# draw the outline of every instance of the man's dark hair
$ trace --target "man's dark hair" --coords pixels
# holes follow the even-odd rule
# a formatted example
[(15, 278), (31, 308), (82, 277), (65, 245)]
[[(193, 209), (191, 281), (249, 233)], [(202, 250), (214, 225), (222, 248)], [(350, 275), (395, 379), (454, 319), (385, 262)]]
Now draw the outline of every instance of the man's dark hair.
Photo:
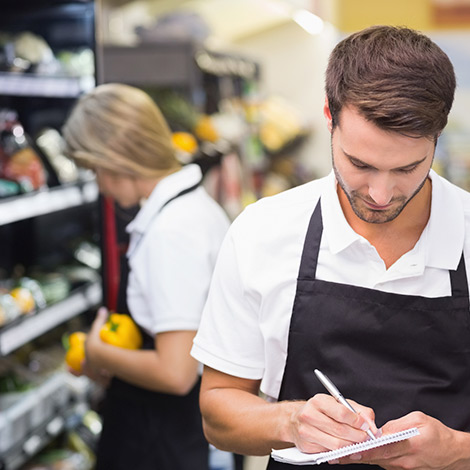
[(430, 39), (420, 32), (404, 27), (382, 26), (373, 26), (353, 34), (338, 43), (331, 53), (326, 73), (326, 93), (332, 118), (333, 129), (338, 124), (340, 112), (343, 106), (354, 106), (363, 117), (385, 130), (396, 131), (407, 135), (437, 138), (447, 123), (448, 114), (452, 106), (456, 84), (454, 69), (447, 55)]

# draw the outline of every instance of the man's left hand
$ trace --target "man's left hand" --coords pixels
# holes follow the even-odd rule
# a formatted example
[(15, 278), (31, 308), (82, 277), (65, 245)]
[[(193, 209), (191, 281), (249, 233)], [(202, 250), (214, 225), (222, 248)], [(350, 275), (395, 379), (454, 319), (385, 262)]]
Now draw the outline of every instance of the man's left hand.
[(439, 421), (421, 412), (413, 412), (401, 418), (388, 422), (382, 427), (382, 434), (390, 434), (417, 426), (420, 434), (409, 439), (370, 450), (341, 459), (339, 463), (344, 464), (358, 463), (378, 465), (387, 470), (468, 470), (470, 466), (470, 434), (451, 429)]

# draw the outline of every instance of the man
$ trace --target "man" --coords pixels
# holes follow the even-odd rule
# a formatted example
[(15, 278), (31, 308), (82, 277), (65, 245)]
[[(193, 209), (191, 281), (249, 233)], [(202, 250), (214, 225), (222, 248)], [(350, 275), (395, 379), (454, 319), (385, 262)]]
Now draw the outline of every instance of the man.
[[(264, 455), (273, 449), (293, 446), (310, 453), (333, 449), (367, 439), (366, 430), (378, 435), (418, 427), (420, 436), (325, 464), (323, 468), (350, 468), (365, 464), (388, 469), (470, 469), (470, 320), (467, 268), (470, 264), (470, 195), (436, 175), (431, 169), (437, 140), (447, 121), (455, 90), (455, 74), (446, 54), (426, 36), (406, 28), (376, 26), (354, 34), (339, 43), (331, 54), (326, 75), (326, 99), (324, 112), (331, 135), (333, 174), (250, 205), (232, 226), (220, 252), (205, 313), (193, 347), (193, 355), (205, 364), (200, 400), (206, 435), (216, 446), (243, 454)], [(327, 394), (313, 372), (317, 368), (329, 376), (357, 410), (357, 415)], [(268, 469), (284, 468), (288, 465), (270, 461)]]

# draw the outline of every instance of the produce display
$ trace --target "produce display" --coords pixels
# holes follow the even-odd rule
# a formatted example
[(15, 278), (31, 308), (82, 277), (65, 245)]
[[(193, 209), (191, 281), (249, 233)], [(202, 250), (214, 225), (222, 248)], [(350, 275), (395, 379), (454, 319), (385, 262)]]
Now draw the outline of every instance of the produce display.
[(191, 133), (187, 132), (180, 131), (178, 132), (172, 132), (172, 141), (175, 148), (178, 151), (192, 155), (196, 152), (198, 148), (198, 144), (196, 139)]
[[(39, 282), (33, 279), (24, 276), (14, 283), (6, 281), (2, 287), (0, 283), (0, 327), (10, 322), (23, 315), (32, 314), (37, 310), (46, 306), (46, 300)], [(10, 288), (5, 286), (10, 284)]]
[[(73, 161), (64, 155), (64, 143), (60, 133), (63, 117), (76, 98), (94, 85), (94, 55), (85, 25), (93, 23), (93, 17), (82, 18), (80, 9), (72, 7), (62, 14), (62, 6), (41, 5), (37, 2), (21, 2), (13, 9), (7, 4), (2, 16), (0, 38), (0, 79), (1, 83), (0, 128), (0, 194), (2, 209), (4, 216), (0, 224), (0, 239), (3, 245), (0, 274), (0, 468), (31, 470), (61, 469), (88, 470), (93, 468), (93, 451), (84, 452), (84, 446), (77, 432), (83, 414), (91, 405), (90, 398), (95, 386), (84, 377), (76, 377), (66, 371), (61, 337), (88, 324), (86, 316), (101, 298), (100, 262), (91, 250), (79, 249), (74, 254), (70, 242), (79, 238), (90, 240), (97, 232), (95, 222), (88, 213), (95, 210), (97, 194), (90, 171), (77, 168)], [(66, 360), (76, 367), (82, 363), (77, 351), (87, 336), (83, 333), (70, 336), (73, 347)], [(68, 24), (74, 18), (71, 37)], [(52, 448), (57, 445), (67, 448), (57, 451)], [(84, 12), (94, 11), (84, 4)], [(80, 16), (80, 26), (76, 25), (75, 18)], [(53, 41), (54, 50), (48, 43), (49, 38)]]
[[(0, 109), (0, 179), (2, 191), (6, 196), (22, 193), (26, 193), (46, 187), (47, 181), (47, 173), (40, 157), (31, 144), (31, 140), (24, 130), (15, 111), (8, 109)], [(12, 183), (16, 185), (13, 189)]]
[(28, 31), (20, 31), (15, 34), (2, 33), (0, 36), (0, 70), (3, 71), (19, 73), (30, 73), (49, 76), (70, 76), (74, 77), (83, 76), (93, 76), (94, 72), (94, 56), (93, 51), (85, 47), (73, 51), (69, 50), (53, 51), (48, 43), (43, 37)]
[(297, 110), (287, 101), (277, 96), (273, 96), (261, 102), (259, 111), (260, 115), (260, 140), (267, 151), (274, 154), (279, 152), (292, 142), (306, 134), (307, 130)]

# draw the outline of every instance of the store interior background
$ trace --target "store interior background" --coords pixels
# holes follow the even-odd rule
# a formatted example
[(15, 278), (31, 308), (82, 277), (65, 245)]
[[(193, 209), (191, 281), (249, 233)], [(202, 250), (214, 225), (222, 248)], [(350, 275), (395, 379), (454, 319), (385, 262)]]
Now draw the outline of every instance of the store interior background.
[[(186, 105), (172, 101), (179, 110), (174, 130), (192, 131), (183, 124), (185, 110), (201, 118), (207, 112), (211, 118), (194, 150), (183, 138), (182, 161), (194, 161), (203, 167), (205, 185), (233, 219), (249, 203), (327, 174), (331, 170), (330, 137), (323, 115), (325, 71), (329, 54), (338, 41), (352, 32), (374, 24), (403, 25), (421, 30), (432, 37), (451, 57), (459, 84), (447, 127), (440, 138), (433, 168), (458, 185), (470, 191), (470, 78), (470, 0), (49, 0), (3, 0), (0, 12), (1, 33), (14, 25), (6, 11), (21, 24), (26, 14), (16, 6), (21, 3), (40, 13), (34, 26), (44, 31), (42, 12), (69, 3), (94, 12), (76, 31), (85, 32), (86, 65), (77, 76), (68, 77), (0, 70), (0, 110), (17, 110), (27, 135), (40, 147), (37, 131), (46, 126), (60, 128), (66, 110), (82, 93), (96, 84), (131, 76), (141, 78), (122, 81), (154, 91), (153, 81), (178, 90), (185, 88)], [(102, 303), (112, 308), (118, 281), (116, 259), (126, 241), (122, 236), (125, 225), (114, 212), (115, 208), (99, 195), (93, 174), (85, 172), (76, 180), (51, 182), (30, 192), (0, 199), (0, 244), (8, 249), (0, 250), (0, 470), (37, 470), (29, 464), (44, 451), (57, 444), (78, 450), (84, 466), (74, 465), (74, 470), (89, 469), (94, 453), (86, 451), (96, 444), (100, 428), (99, 416), (91, 412), (102, 391), (84, 377), (73, 377), (64, 367), (66, 340), (71, 332), (89, 327), (97, 308)], [(2, 301), (24, 276), (34, 277), (36, 269), (52, 297), (50, 303), (36, 304), (7, 317)], [(198, 83), (188, 94), (188, 85), (202, 63), (196, 65), (192, 51), (210, 51), (205, 57), (212, 97)], [(175, 55), (165, 59), (170, 48), (188, 43), (192, 46), (175, 69)], [(265, 457), (246, 457), (243, 470), (260, 470), (265, 467)], [(57, 43), (75, 40), (60, 18), (54, 25), (63, 37)], [(123, 57), (134, 60), (144, 48), (149, 53), (140, 65), (130, 65)], [(68, 282), (64, 273), (78, 275), (78, 281)], [(110, 240), (116, 224), (118, 240)], [(210, 470), (234, 470), (222, 465)], [(59, 148), (52, 152), (62, 162)], [(186, 76), (180, 81), (177, 70)], [(207, 111), (207, 102), (216, 97)]]
[(211, 31), (203, 43), (210, 50), (239, 54), (251, 58), (259, 63), (261, 72), (258, 94), (259, 101), (273, 96), (285, 99), (294, 109), (309, 135), (292, 152), (305, 170), (305, 178), (323, 176), (331, 170), (330, 138), (325, 125), (322, 111), (324, 99), (324, 73), (329, 52), (340, 39), (351, 32), (373, 24), (403, 25), (418, 29), (428, 34), (447, 52), (454, 64), (458, 80), (458, 87), (448, 126), (440, 141), (434, 168), (465, 189), (470, 189), (470, 122), (466, 116), (470, 101), (470, 51), (467, 46), (470, 35), (470, 0), (400, 0), (396, 1), (352, 0), (156, 0), (103, 0), (101, 38), (104, 43), (132, 45), (139, 41), (136, 31), (140, 27), (151, 28), (168, 15), (191, 13), (198, 15)]

